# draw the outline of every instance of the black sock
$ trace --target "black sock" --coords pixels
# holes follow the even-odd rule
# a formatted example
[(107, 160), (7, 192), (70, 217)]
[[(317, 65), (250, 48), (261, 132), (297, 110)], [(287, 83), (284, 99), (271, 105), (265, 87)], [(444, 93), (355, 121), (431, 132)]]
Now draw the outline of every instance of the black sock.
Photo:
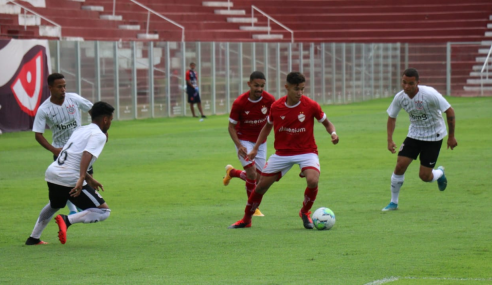
[(28, 245), (33, 245), (37, 244), (42, 240), (38, 239), (31, 237), (30, 237), (26, 240), (25, 244)]
[(69, 216), (63, 215), (62, 214), (62, 218), (63, 218), (66, 225), (67, 230), (69, 226), (72, 225), (69, 220), (68, 217)]

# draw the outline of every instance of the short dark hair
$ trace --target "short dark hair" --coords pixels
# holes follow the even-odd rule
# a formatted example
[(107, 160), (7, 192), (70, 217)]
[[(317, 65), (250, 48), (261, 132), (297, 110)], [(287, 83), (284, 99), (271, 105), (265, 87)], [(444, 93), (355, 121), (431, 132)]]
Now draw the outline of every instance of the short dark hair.
[(258, 71), (254, 71), (250, 76), (250, 81), (252, 81), (256, 79), (259, 79), (266, 80), (265, 76), (262, 72)]
[(403, 75), (404, 75), (408, 77), (415, 77), (417, 81), (419, 80), (419, 76), (418, 71), (414, 68), (410, 68), (406, 69), (403, 73)]
[(305, 78), (303, 74), (299, 72), (290, 72), (287, 76), (287, 83), (294, 85), (298, 85), (301, 83), (305, 82)]
[(48, 76), (47, 81), (49, 86), (53, 86), (55, 80), (59, 79), (63, 79), (65, 78), (63, 74), (57, 73), (53, 73)]
[(192, 65), (196, 65), (195, 62), (191, 62), (189, 65), (191, 66)]
[(97, 119), (102, 116), (111, 116), (115, 110), (114, 107), (107, 103), (102, 101), (99, 101), (94, 104), (89, 112), (93, 121)]

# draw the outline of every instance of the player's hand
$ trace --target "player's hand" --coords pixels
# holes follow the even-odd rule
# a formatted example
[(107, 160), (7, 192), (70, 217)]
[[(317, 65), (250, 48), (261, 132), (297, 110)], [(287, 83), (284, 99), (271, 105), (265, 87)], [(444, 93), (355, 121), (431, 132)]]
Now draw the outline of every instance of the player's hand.
[(246, 159), (247, 159), (247, 155), (248, 155), (246, 147), (245, 147), (241, 145), (238, 149), (238, 156), (243, 158)]
[(53, 155), (56, 157), (58, 157), (60, 153), (62, 150), (62, 148), (55, 148), (55, 152), (54, 150)]
[(452, 151), (457, 145), (458, 147), (458, 144), (455, 138), (453, 137), (449, 137), (447, 141), (447, 149), (451, 148)]
[(333, 144), (337, 144), (339, 142), (339, 138), (337, 134), (336, 133), (332, 135), (331, 136), (332, 140), (331, 140)]
[(256, 156), (258, 151), (257, 150), (253, 148), (251, 152), (249, 153), (245, 159), (247, 158), (248, 159), (252, 161)]
[(69, 193), (71, 197), (76, 197), (80, 195), (83, 185), (84, 178), (79, 178), (75, 186)]
[(93, 178), (87, 179), (87, 178), (91, 176), (87, 176), (86, 178), (86, 182), (94, 189), (97, 191), (104, 191), (103, 185)]
[(199, 90), (199, 88), (197, 87), (195, 87), (195, 91), (198, 92)]
[(396, 143), (395, 145), (394, 141), (389, 141), (388, 144), (388, 149), (391, 153), (395, 154), (393, 153), (396, 153)]

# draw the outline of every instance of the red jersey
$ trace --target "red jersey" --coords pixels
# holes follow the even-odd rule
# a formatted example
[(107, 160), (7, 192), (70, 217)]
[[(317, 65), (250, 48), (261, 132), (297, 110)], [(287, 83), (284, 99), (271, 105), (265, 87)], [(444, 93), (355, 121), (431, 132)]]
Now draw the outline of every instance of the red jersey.
[(263, 90), (262, 96), (257, 101), (252, 101), (249, 97), (251, 91), (247, 91), (236, 98), (231, 109), (229, 121), (234, 124), (239, 139), (255, 143), (261, 131), (267, 120), (267, 117), (270, 111), (270, 107), (275, 100), (274, 96)]
[(313, 132), (315, 119), (319, 122), (323, 122), (326, 118), (326, 116), (317, 102), (303, 95), (297, 105), (293, 106), (286, 106), (287, 95), (278, 100), (271, 106), (271, 110), (268, 119), (268, 123), (273, 123), (275, 138), (274, 146), (276, 150), (276, 154), (280, 156), (287, 156), (311, 153), (318, 154)]

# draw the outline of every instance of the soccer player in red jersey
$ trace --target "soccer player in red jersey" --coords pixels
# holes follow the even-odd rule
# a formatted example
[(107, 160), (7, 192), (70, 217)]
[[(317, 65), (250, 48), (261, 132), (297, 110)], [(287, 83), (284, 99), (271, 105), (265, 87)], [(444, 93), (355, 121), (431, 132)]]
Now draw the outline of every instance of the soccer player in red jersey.
[[(250, 90), (240, 95), (234, 102), (230, 113), (228, 130), (232, 140), (235, 144), (239, 160), (245, 171), (234, 169), (232, 165), (226, 165), (226, 175), (223, 180), (223, 184), (227, 186), (233, 177), (237, 177), (245, 181), (246, 185), (246, 193), (248, 197), (255, 188), (257, 179), (257, 172), (261, 173), (266, 161), (267, 146), (266, 145), (266, 137), (259, 146), (256, 158), (249, 160), (246, 155), (252, 150), (265, 123), (272, 104), (275, 100), (274, 96), (263, 90), (266, 82), (266, 79), (263, 73), (259, 71), (254, 71), (250, 76), (250, 80), (248, 83)], [(264, 216), (257, 207), (254, 214), (256, 216)]]
[(331, 142), (336, 145), (339, 141), (334, 125), (328, 119), (318, 103), (302, 94), (306, 85), (304, 76), (298, 72), (292, 72), (287, 75), (287, 83), (285, 87), (287, 91), (287, 95), (274, 102), (271, 107), (267, 122), (263, 128), (252, 151), (248, 155), (249, 160), (255, 158), (261, 143), (266, 139), (273, 128), (275, 135), (274, 145), (276, 153), (271, 156), (262, 171), (260, 181), (249, 197), (243, 218), (228, 228), (242, 228), (251, 227), (251, 219), (255, 210), (260, 204), (263, 196), (272, 184), (286, 174), (294, 164), (298, 164), (301, 170), (300, 177), (305, 177), (307, 184), (304, 194), (304, 200), (299, 214), (306, 229), (314, 229), (310, 210), (317, 196), (320, 167), (317, 149), (313, 132), (314, 120), (322, 123), (327, 132), (331, 134)]

